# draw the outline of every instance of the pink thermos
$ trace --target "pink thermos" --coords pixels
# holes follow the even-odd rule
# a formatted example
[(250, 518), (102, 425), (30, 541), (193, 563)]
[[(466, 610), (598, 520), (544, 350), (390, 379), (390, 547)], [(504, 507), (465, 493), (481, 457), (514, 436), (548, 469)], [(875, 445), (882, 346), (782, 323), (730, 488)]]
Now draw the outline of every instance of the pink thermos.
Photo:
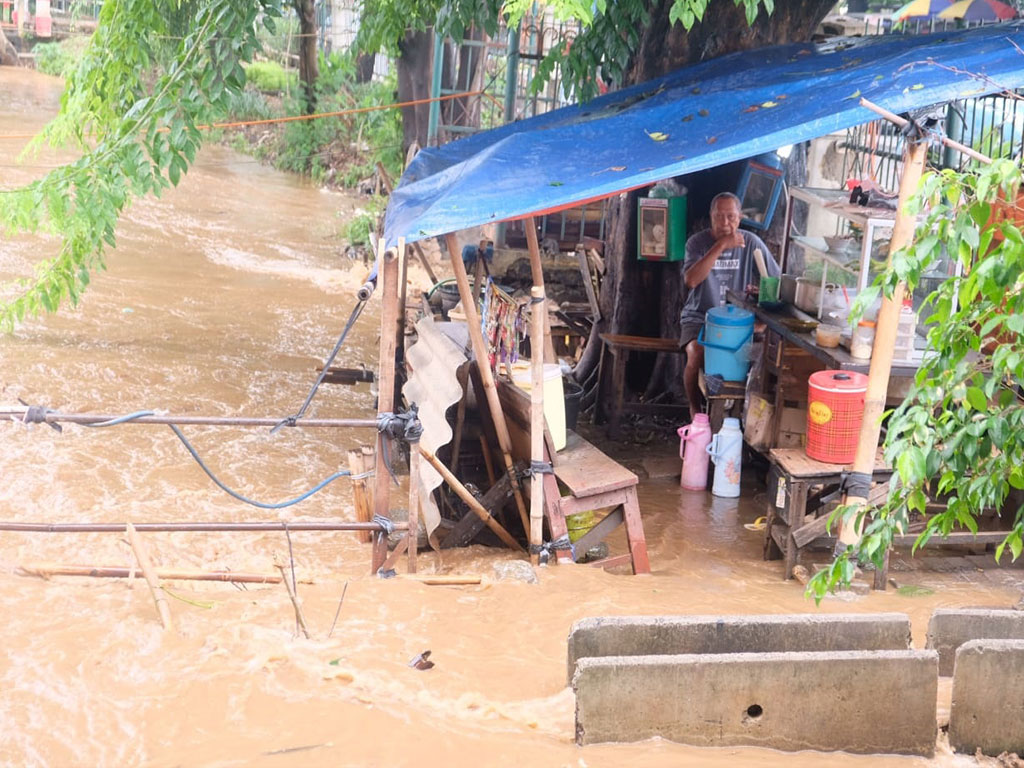
[(709, 459), (706, 449), (712, 439), (709, 417), (701, 412), (694, 416), (691, 424), (681, 427), (677, 431), (680, 438), (680, 457), (682, 458), (681, 487), (688, 490), (701, 491), (706, 490)]

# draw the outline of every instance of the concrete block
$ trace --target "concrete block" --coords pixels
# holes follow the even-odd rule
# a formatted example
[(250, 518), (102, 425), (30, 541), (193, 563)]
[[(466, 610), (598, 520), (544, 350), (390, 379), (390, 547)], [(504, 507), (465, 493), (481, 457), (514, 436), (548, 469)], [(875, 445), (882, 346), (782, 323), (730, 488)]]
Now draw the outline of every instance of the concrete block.
[(573, 625), (568, 640), (568, 679), (571, 683), (577, 660), (586, 657), (657, 655), (661, 654), (754, 653), (807, 651), (812, 652), (860, 650), (905, 650), (911, 647), (910, 621), (907, 615), (895, 613), (878, 614), (829, 614), (737, 616), (602, 617), (581, 619)]
[(697, 746), (758, 746), (790, 751), (812, 750), (931, 755), (935, 748), (936, 724), (937, 656), (933, 651), (900, 651), (675, 655), (580, 658), (573, 681), (576, 698), (576, 740), (578, 744), (637, 741), (655, 736)]
[(934, 612), (930, 620), (927, 636), (927, 648), (934, 649), (939, 652), (939, 674), (943, 676), (953, 676), (956, 650), (966, 641), (978, 639), (1024, 639), (1024, 612), (1012, 610), (984, 609), (939, 609)]
[(956, 652), (950, 717), (949, 738), (951, 746), (959, 752), (972, 755), (979, 749), (986, 754), (995, 756), (1005, 752), (1024, 754), (1024, 640), (1005, 640), (984, 639), (967, 641)]

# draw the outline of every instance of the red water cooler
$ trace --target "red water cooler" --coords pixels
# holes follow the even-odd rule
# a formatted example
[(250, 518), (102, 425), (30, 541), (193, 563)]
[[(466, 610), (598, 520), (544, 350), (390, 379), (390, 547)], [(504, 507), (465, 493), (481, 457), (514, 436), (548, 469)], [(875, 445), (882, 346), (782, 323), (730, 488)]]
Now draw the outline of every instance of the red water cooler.
[(809, 378), (806, 454), (811, 458), (823, 462), (837, 464), (848, 464), (854, 461), (862, 423), (868, 377), (860, 372), (827, 370), (813, 373)]

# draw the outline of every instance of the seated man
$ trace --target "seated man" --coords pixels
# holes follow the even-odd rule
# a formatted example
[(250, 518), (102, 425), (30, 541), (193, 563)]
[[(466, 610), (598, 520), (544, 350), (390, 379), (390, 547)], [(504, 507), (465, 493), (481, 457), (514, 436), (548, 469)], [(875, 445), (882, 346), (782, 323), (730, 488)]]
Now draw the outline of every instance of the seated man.
[(684, 283), (689, 292), (681, 312), (681, 326), (680, 345), (686, 350), (686, 362), (683, 377), (691, 415), (703, 410), (698, 383), (699, 372), (703, 366), (704, 350), (697, 340), (700, 331), (704, 324), (707, 309), (725, 305), (727, 289), (742, 293), (750, 283), (756, 283), (760, 276), (756, 267), (754, 251), (760, 249), (770, 276), (780, 276), (781, 270), (762, 240), (752, 233), (740, 230), (740, 202), (737, 196), (727, 191), (713, 197), (710, 209), (711, 227), (692, 236), (687, 240), (683, 270)]

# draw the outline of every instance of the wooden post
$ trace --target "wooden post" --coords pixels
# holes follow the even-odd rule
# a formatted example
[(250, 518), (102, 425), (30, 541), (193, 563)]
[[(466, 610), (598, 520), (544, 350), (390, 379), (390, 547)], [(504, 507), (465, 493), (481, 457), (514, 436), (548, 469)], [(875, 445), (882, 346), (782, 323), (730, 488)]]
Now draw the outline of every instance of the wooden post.
[[(530, 322), (532, 387), (531, 392), (531, 423), (530, 432), (531, 462), (534, 467), (544, 461), (544, 430), (545, 420), (543, 408), (544, 390), (544, 362), (540, 353), (545, 328), (544, 319), (547, 312), (544, 288), (534, 285), (531, 291), (531, 313)], [(542, 544), (543, 515), (544, 509), (543, 474), (535, 471), (531, 477), (531, 497), (529, 537), (531, 561), (536, 565), (539, 561), (539, 549)]]
[(399, 237), (397, 251), (400, 261), (399, 302), (399, 310), (396, 360), (405, 361), (405, 333), (407, 318), (408, 272), (409, 256), (404, 237)]
[(474, 302), (479, 302), (481, 293), (481, 286), (483, 281), (484, 267), (483, 257), (478, 255), (474, 265), (474, 278), (472, 292)]
[(441, 474), (444, 479), (456, 493), (469, 507), (506, 545), (517, 551), (522, 551), (522, 547), (518, 543), (491, 515), (490, 513), (454, 475), (431, 453), (420, 446), (419, 453), (424, 458)]
[(408, 541), (408, 573), (416, 573), (419, 524), (420, 496), (420, 465), (419, 444), (418, 438), (414, 441), (410, 440), (410, 455), (409, 462), (410, 466), (409, 483), (408, 522), (409, 528), (407, 533)]
[(488, 352), (482, 333), (480, 318), (471, 296), (468, 279), (455, 236), (450, 233), (445, 236), (449, 254), (467, 319), (467, 323), (476, 361), (504, 460), (507, 472), (511, 480), (517, 506), (525, 533), (530, 529), (526, 508), (511, 453), (511, 439), (488, 360)]
[[(392, 412), (394, 408), (396, 349), (398, 336), (399, 262), (397, 253), (392, 249), (385, 249), (385, 241), (381, 239), (378, 248), (380, 266), (379, 279), (381, 285), (382, 307), (378, 377), (378, 414)], [(378, 433), (376, 453), (373, 514), (389, 517), (390, 489), (391, 477), (384, 461), (386, 436)], [(379, 531), (374, 537), (372, 561), (372, 573), (376, 573), (387, 557), (387, 535)]]
[[(534, 217), (530, 216), (524, 220), (524, 224), (529, 252), (533, 285), (544, 289), (544, 279), (536, 226)], [(544, 323), (544, 343), (543, 348), (544, 362), (551, 363), (557, 362), (550, 333), (550, 322), (548, 316), (546, 303), (542, 312)], [(533, 356), (538, 353), (530, 351)]]
[(155, 603), (163, 629), (174, 629), (169, 608), (167, 601), (160, 587), (153, 567), (143, 540), (137, 533), (133, 525), (129, 521), (126, 525), (126, 530), (131, 547), (134, 552)]
[[(354, 479), (351, 481), (356, 518), (357, 522), (369, 522), (372, 518), (371, 506), (367, 494), (367, 486), (366, 479), (358, 477), (366, 471), (364, 461), (364, 450), (370, 450), (365, 448), (358, 450), (350, 450), (348, 454), (349, 470)], [(358, 531), (357, 536), (359, 541), (363, 543), (370, 543), (372, 539), (371, 531)]]
[[(892, 362), (895, 341), (905, 288), (901, 281), (896, 287), (891, 298), (883, 296), (877, 320), (877, 330), (870, 363), (863, 418), (853, 468), (854, 476), (866, 476), (862, 492), (847, 493), (846, 503), (855, 507), (851, 515), (841, 527), (837, 551), (856, 545), (861, 538), (862, 526), (856, 523), (856, 514), (866, 505), (874, 466)], [(898, 204), (888, 256), (890, 264), (893, 253), (912, 242), (916, 220), (905, 212), (906, 203), (916, 191), (927, 156), (927, 141), (908, 142), (904, 157)]]

